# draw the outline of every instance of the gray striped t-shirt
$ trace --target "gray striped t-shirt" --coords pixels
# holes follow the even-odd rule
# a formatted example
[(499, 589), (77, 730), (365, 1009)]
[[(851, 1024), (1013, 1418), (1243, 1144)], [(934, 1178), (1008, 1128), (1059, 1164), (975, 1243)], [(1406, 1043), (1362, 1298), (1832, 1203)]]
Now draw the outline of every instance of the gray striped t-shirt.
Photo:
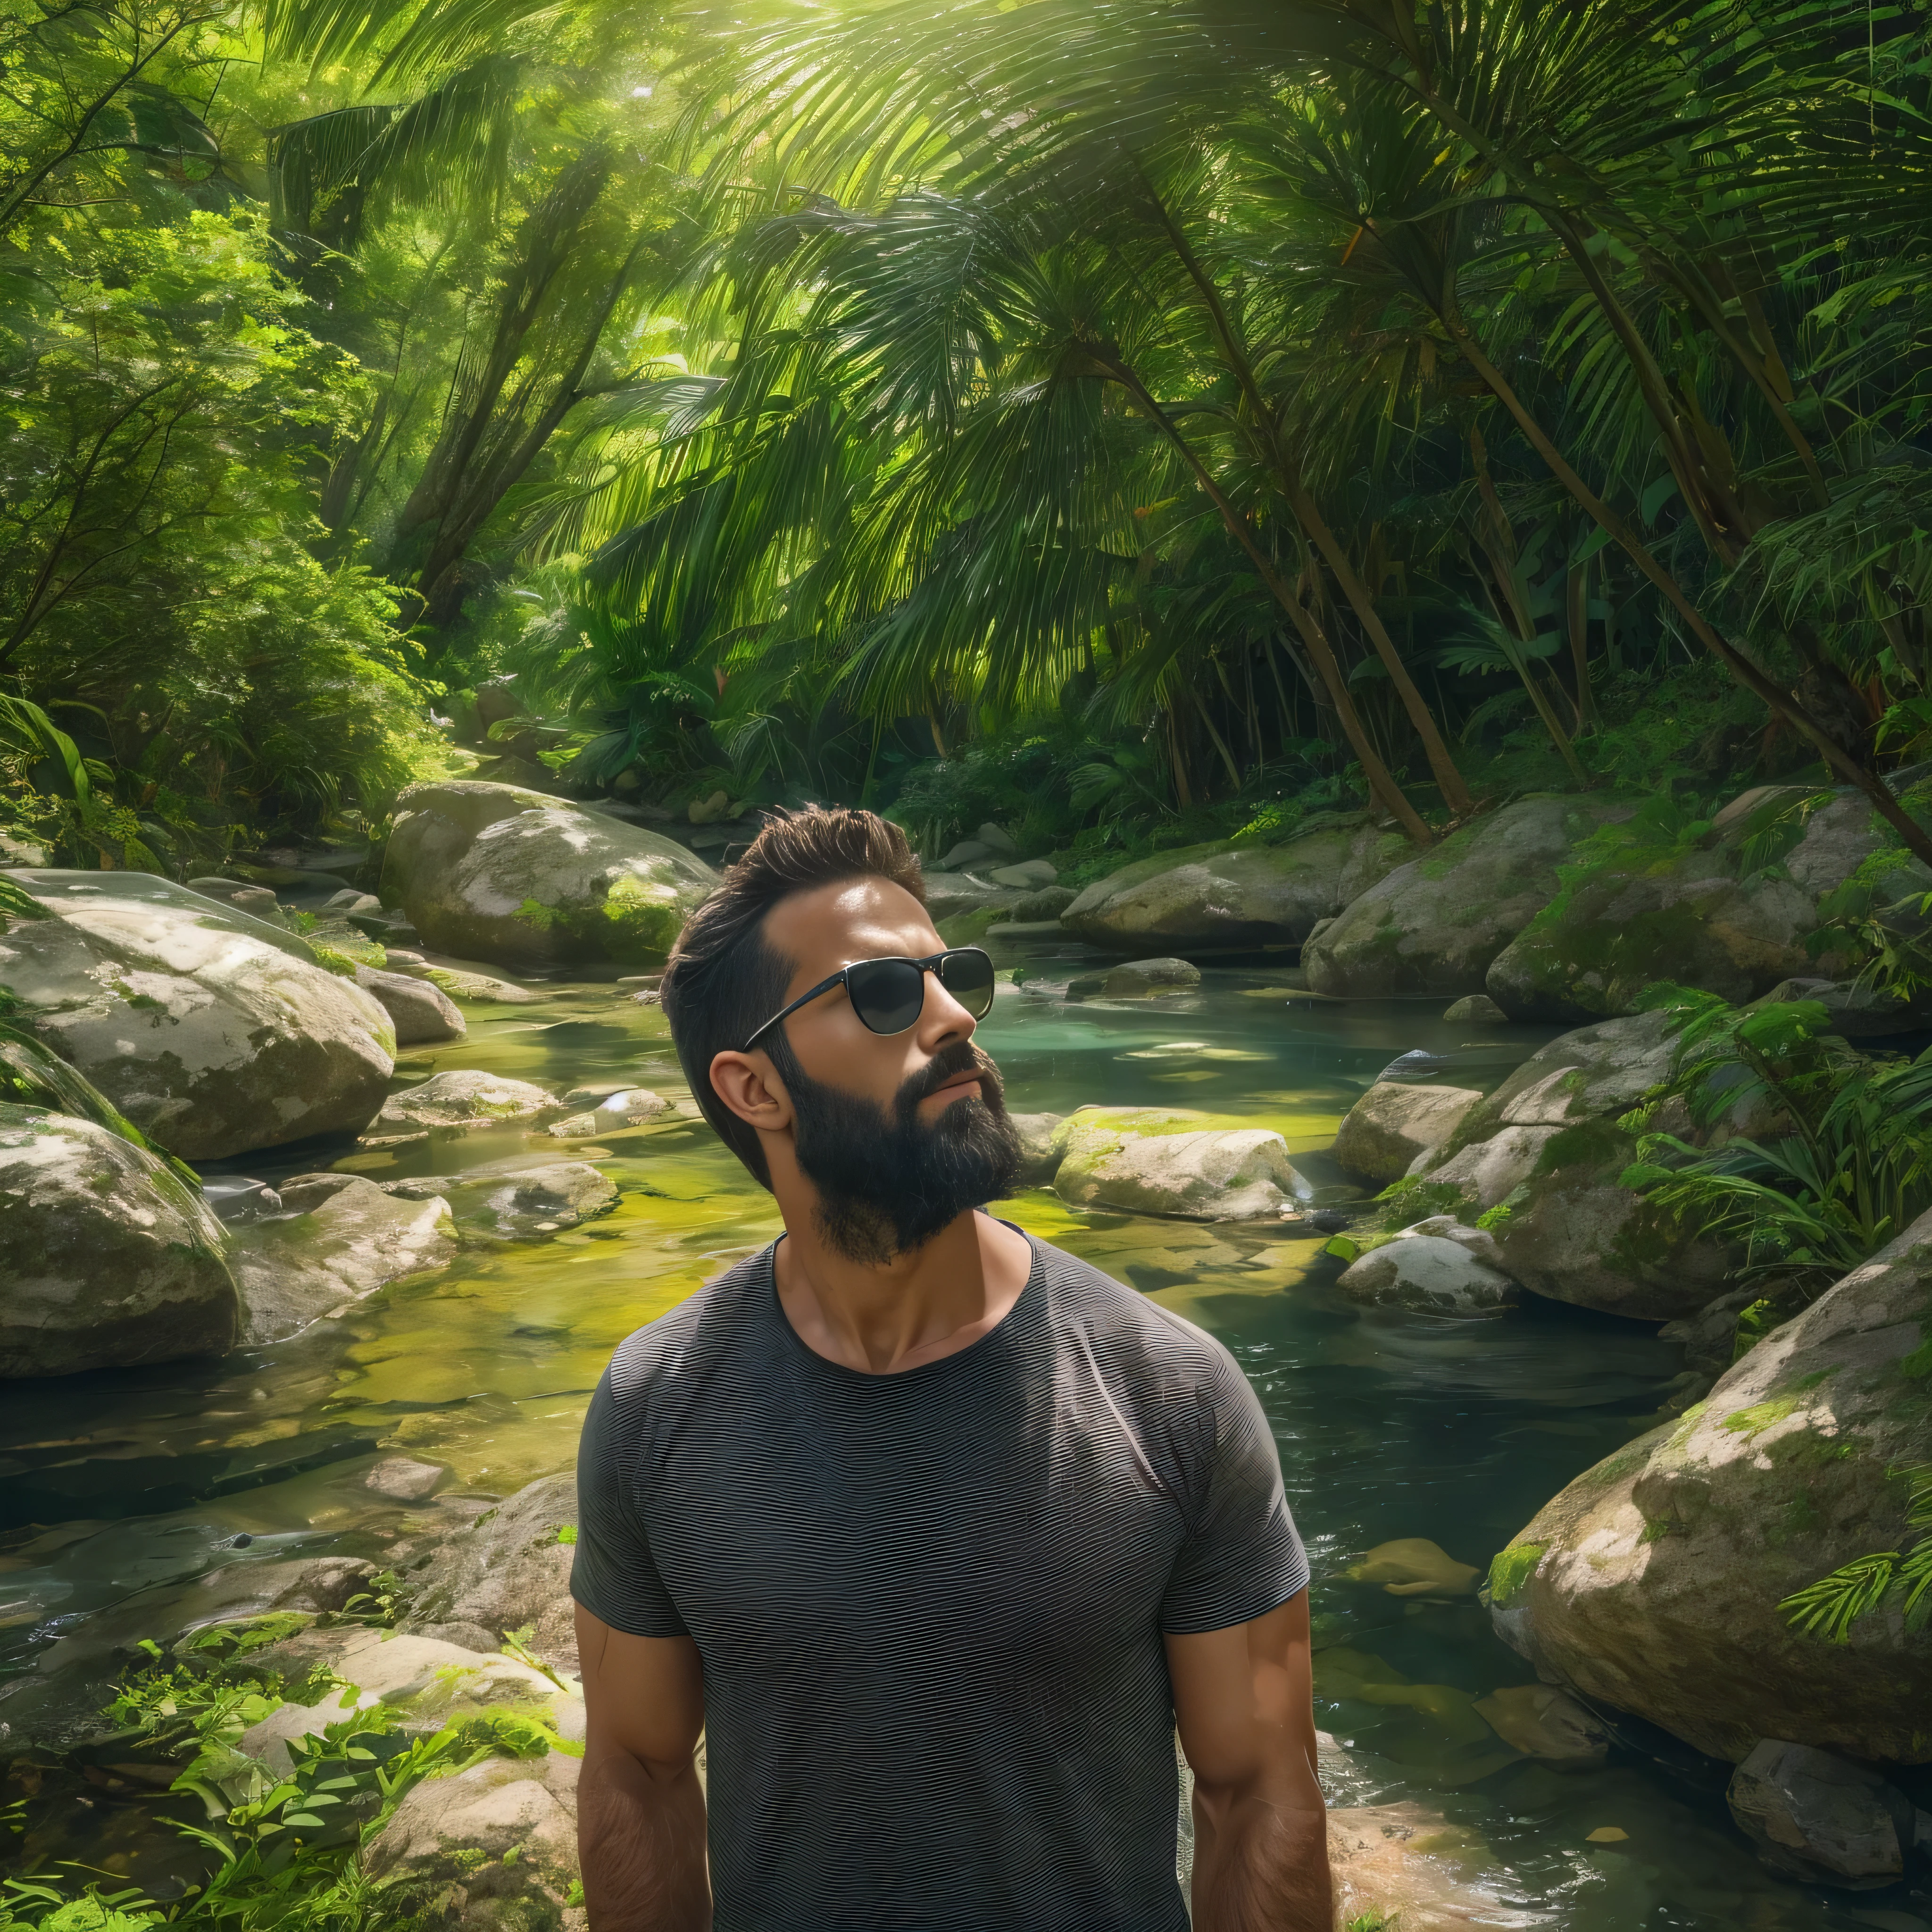
[(1304, 1588), (1308, 1566), (1284, 1498), (1275, 1444), (1253, 1392), (1226, 1348), (1198, 1329), (1070, 1256), (1036, 1241), (1029, 1282), (1000, 1326), (955, 1355), (891, 1376), (854, 1372), (807, 1348), (782, 1311), (769, 1248), (632, 1335), (618, 1348), (587, 1414), (578, 1465), (580, 1520), (572, 1588), (580, 1604), (620, 1631), (694, 1638), (704, 1668), (711, 1876), (720, 1932), (1184, 1932), (1188, 1918), (1174, 1875), (1177, 1779), (1163, 1634), (1208, 1631), (1258, 1617)]

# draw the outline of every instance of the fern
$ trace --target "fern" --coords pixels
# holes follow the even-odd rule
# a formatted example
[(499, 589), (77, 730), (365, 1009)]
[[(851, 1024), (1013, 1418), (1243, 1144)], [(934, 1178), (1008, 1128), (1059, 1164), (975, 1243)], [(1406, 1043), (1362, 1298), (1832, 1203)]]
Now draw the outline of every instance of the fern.
[(1836, 1643), (1847, 1642), (1853, 1623), (1877, 1607), (1892, 1588), (1900, 1561), (1898, 1552), (1875, 1552), (1857, 1558), (1781, 1601), (1780, 1608), (1787, 1611), (1792, 1627)]

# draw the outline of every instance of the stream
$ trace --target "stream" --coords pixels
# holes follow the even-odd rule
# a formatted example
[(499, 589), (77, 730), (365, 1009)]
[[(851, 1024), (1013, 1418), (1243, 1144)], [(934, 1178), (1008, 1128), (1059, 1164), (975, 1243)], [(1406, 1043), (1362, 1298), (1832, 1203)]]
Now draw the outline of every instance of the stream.
[[(1767, 1876), (1730, 1826), (1708, 1764), (1633, 1722), (1603, 1770), (1564, 1772), (1516, 1758), (1455, 1697), (1384, 1703), (1346, 1694), (1377, 1678), (1481, 1695), (1534, 1679), (1474, 1599), (1403, 1600), (1339, 1574), (1370, 1546), (1423, 1537), (1479, 1568), (1574, 1475), (1652, 1426), (1682, 1362), (1646, 1326), (1536, 1300), (1498, 1319), (1457, 1321), (1355, 1305), (1334, 1286), (1341, 1264), (1270, 1224), (1212, 1226), (1078, 1212), (1036, 1191), (999, 1210), (1202, 1325), (1229, 1346), (1255, 1383), (1278, 1437), (1288, 1494), (1314, 1564), (1318, 1721), (1349, 1750), (1355, 1768), (1334, 1804), (1413, 1801), (1447, 1817), (1504, 1908), (1489, 1922), (1614, 1932), (1679, 1927), (1766, 1932), (1884, 1921)], [(0, 1692), (32, 1690), (46, 1646), (105, 1610), (124, 1621), (218, 1564), (340, 1552), (374, 1555), (410, 1513), (361, 1486), (372, 1462), (395, 1452), (448, 1464), (467, 1490), (500, 1496), (572, 1462), (583, 1408), (615, 1344), (778, 1231), (772, 1206), (703, 1126), (679, 1123), (608, 1136), (592, 1155), (623, 1191), (611, 1215), (544, 1241), (478, 1251), (430, 1280), (398, 1285), (289, 1342), (210, 1362), (13, 1386), (0, 1428)], [(979, 1036), (1000, 1064), (1013, 1110), (1067, 1112), (1079, 1104), (1186, 1106), (1282, 1132), (1292, 1151), (1325, 1147), (1352, 1100), (1400, 1053), (1430, 1049), (1492, 1085), (1550, 1033), (1503, 1028), (1468, 1037), (1429, 1004), (1328, 1004), (1296, 994), (1288, 973), (1263, 965), (1208, 968), (1198, 994), (1150, 1002), (1068, 1004), (1052, 990), (1073, 968), (1045, 953), (1022, 960), (1023, 984), (1006, 983)], [(552, 1088), (621, 1078), (670, 1095), (685, 1092), (662, 1013), (605, 980), (550, 982), (530, 1006), (470, 1006), (466, 1040), (403, 1058), (400, 1078), (473, 1066)], [(503, 1129), (383, 1154), (327, 1145), (210, 1167), (273, 1181), (333, 1163), (386, 1180), (523, 1155), (584, 1158), (584, 1147)], [(0, 1700), (0, 1718), (22, 1721), (31, 1696)]]

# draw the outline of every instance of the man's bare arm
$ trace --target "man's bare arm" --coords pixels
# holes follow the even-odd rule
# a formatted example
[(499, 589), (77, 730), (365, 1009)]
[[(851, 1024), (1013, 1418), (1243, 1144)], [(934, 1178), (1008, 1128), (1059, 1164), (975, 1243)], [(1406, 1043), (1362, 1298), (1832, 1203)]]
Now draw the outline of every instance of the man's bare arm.
[(1324, 1802), (1317, 1778), (1306, 1591), (1276, 1610), (1244, 1626), (1166, 1639), (1181, 1744), (1195, 1778), (1196, 1847), (1192, 1896), (1195, 1932), (1331, 1932), (1334, 1916)]
[(694, 1756), (704, 1723), (703, 1674), (696, 1646), (689, 1637), (646, 1638), (616, 1631), (578, 1606), (576, 1622), (587, 1718), (587, 1737), (578, 1795), (578, 1846), (591, 1932), (710, 1932), (712, 1910), (706, 1858), (706, 1810)]

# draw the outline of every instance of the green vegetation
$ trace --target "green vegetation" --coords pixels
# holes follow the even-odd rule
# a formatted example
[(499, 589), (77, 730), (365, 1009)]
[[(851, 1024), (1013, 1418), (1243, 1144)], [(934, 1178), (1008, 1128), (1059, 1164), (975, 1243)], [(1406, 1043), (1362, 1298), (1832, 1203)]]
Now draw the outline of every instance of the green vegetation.
[[(1366, 800), (1419, 841), (1526, 789), (1612, 785), (1666, 800), (1689, 825), (1754, 779), (1861, 785), (1908, 852), (1932, 844), (1878, 779), (1931, 744), (1924, 171), (1932, 82), (1919, 11), (1833, 0), (1645, 4), (1092, 7), (1050, 0), (935, 10), (904, 0), (663, 16), (599, 0), (413, 0), (403, 7), (211, 0), (23, 0), (0, 11), (0, 838), (62, 862), (194, 874), (275, 842), (375, 836), (410, 778), (450, 769), (682, 808), (842, 797), (892, 810), (930, 853), (992, 817), (1081, 880), (1131, 856), (1222, 836), (1281, 838), (1310, 812)], [(1834, 912), (1889, 970), (1886, 882), (1874, 876)]]
[[(1826, 1007), (1810, 1000), (1736, 1009), (1717, 996), (1666, 983), (1649, 989), (1643, 1004), (1664, 1011), (1679, 1043), (1674, 1076), (1621, 1124), (1640, 1136), (1638, 1159), (1621, 1178), (1663, 1210), (1742, 1250), (1736, 1280), (1766, 1284), (1773, 1300), (1805, 1300), (1860, 1264), (1932, 1205), (1932, 1052), (1912, 1060), (1860, 1054), (1830, 1034)], [(1701, 1146), (1671, 1132), (1644, 1131), (1673, 1098), (1686, 1106)], [(1754, 1333), (1765, 1332), (1766, 1310), (1755, 1304), (1748, 1311)]]
[[(105, 1714), (117, 1727), (93, 1752), (111, 1747), (121, 1760), (180, 1765), (170, 1790), (200, 1799), (206, 1818), (175, 1828), (202, 1850), (200, 1878), (170, 1903), (158, 1903), (135, 1888), (108, 1888), (85, 1866), (28, 1873), (0, 1883), (0, 1932), (141, 1932), (164, 1925), (200, 1932), (403, 1932), (426, 1922), (427, 1888), (402, 1878), (372, 1880), (360, 1870), (358, 1856), (419, 1783), (454, 1774), (490, 1756), (540, 1757), (560, 1744), (553, 1731), (530, 1717), (496, 1712), (455, 1720), (433, 1732), (407, 1732), (398, 1712), (382, 1702), (362, 1708), (356, 1688), (320, 1665), (292, 1679), (262, 1665), (260, 1653), (313, 1618), (273, 1615), (203, 1629), (176, 1646), (171, 1658), (152, 1641), (141, 1646), (151, 1661), (124, 1676)], [(322, 1708), (326, 1719), (316, 1734), (289, 1742), (290, 1769), (282, 1775), (236, 1748), (243, 1732), (289, 1702)]]
[(1870, 1553), (1852, 1560), (1781, 1603), (1795, 1627), (1838, 1643), (1846, 1642), (1858, 1619), (1888, 1606), (1900, 1612), (1907, 1631), (1920, 1631), (1932, 1622), (1932, 1466), (1891, 1472), (1908, 1485), (1906, 1527), (1917, 1534), (1906, 1550)]

